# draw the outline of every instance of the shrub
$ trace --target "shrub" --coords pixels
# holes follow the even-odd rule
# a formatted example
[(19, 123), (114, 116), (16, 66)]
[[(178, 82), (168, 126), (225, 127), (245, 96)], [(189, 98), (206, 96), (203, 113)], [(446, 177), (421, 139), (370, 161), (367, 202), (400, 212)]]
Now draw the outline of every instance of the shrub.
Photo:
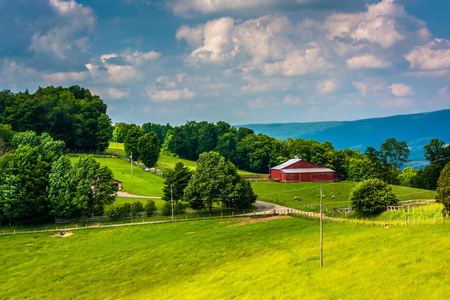
[(140, 212), (143, 212), (144, 210), (144, 208), (141, 202), (139, 201), (137, 201), (132, 203), (130, 208), (131, 210), (131, 214), (134, 215)]
[(121, 207), (115, 205), (111, 205), (107, 210), (106, 212), (107, 216), (114, 219), (119, 217), (121, 213)]
[(157, 209), (154, 201), (152, 200), (148, 200), (144, 208), (146, 215), (149, 216), (153, 215), (153, 214)]
[(385, 182), (379, 179), (367, 179), (357, 185), (351, 190), (350, 195), (350, 200), (352, 204), (353, 209), (363, 215), (367, 215), (376, 214), (381, 212), (385, 210), (388, 205), (392, 205), (398, 203), (394, 193), (392, 192), (392, 188)]

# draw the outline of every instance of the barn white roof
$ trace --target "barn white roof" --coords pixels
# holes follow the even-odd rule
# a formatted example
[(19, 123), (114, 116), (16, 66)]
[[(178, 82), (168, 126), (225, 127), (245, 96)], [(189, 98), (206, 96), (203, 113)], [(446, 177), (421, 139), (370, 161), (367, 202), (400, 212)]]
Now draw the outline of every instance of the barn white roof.
[(293, 158), (295, 159), (290, 159), (287, 161), (277, 166), (270, 168), (273, 170), (281, 170), (291, 165), (300, 161), (302, 160), (297, 157)]
[(289, 174), (292, 173), (335, 173), (335, 171), (328, 168), (299, 168), (297, 169), (285, 169), (281, 170), (281, 172)]

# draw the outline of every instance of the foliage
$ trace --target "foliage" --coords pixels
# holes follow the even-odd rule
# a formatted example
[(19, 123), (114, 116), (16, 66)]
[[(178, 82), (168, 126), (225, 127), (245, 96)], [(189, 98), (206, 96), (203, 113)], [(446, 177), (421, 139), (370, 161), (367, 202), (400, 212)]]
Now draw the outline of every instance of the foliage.
[(121, 207), (116, 205), (110, 205), (106, 211), (106, 215), (113, 219), (120, 217), (121, 213)]
[(4, 155), (7, 152), (12, 148), (12, 141), (15, 134), (16, 134), (12, 129), (11, 125), (7, 124), (1, 124), (0, 122), (0, 156)]
[(158, 160), (160, 152), (160, 144), (158, 138), (154, 132), (150, 132), (142, 136), (138, 139), (137, 149), (139, 154), (139, 157), (143, 164), (148, 167), (152, 167), (155, 166)]
[(350, 200), (352, 204), (353, 209), (363, 215), (370, 215), (379, 213), (386, 209), (387, 205), (392, 205), (397, 203), (396, 197), (392, 191), (392, 187), (391, 187), (385, 182), (379, 179), (368, 179), (361, 182), (352, 189), (350, 193)]
[(176, 204), (178, 201), (183, 199), (184, 191), (188, 184), (193, 173), (181, 162), (177, 162), (173, 170), (169, 169), (164, 176), (165, 176), (163, 191), (163, 195), (162, 199), (166, 201), (171, 201), (172, 197)]
[(155, 201), (150, 199), (149, 199), (145, 205), (144, 208), (144, 210), (147, 216), (149, 216), (153, 215), (156, 210), (157, 212), (157, 206), (156, 208)]
[(71, 166), (69, 158), (62, 156), (52, 165), (52, 171), (50, 176), (49, 197), (52, 209), (51, 213), (58, 217), (71, 218), (103, 213), (103, 207), (113, 202), (115, 197), (116, 187), (111, 185), (113, 175), (110, 169), (106, 166), (102, 166), (90, 155), (82, 155)]
[(405, 186), (411, 187), (414, 186), (414, 182), (416, 177), (417, 177), (417, 172), (414, 168), (410, 167), (406, 167), (399, 175), (400, 185)]
[(450, 162), (445, 165), (445, 166), (440, 175), (437, 185), (438, 187), (436, 195), (436, 201), (439, 203), (443, 204), (446, 214), (447, 219), (449, 217), (450, 203)]
[(141, 202), (140, 201), (136, 201), (131, 204), (130, 209), (132, 215), (136, 215), (136, 214), (144, 211), (144, 208)]
[(137, 125), (133, 124), (131, 124), (131, 125), (127, 132), (124, 143), (124, 148), (127, 155), (129, 158), (132, 154), (132, 159), (137, 162), (139, 159), (138, 141), (143, 135), (140, 129)]
[(216, 152), (208, 152), (200, 155), (196, 169), (184, 191), (184, 198), (190, 202), (192, 208), (199, 209), (206, 206), (211, 210), (214, 203), (221, 202), (224, 207), (248, 208), (256, 199), (251, 186), (243, 181), (237, 173), (236, 167), (230, 162), (225, 161), (225, 158)]
[(18, 222), (28, 220), (44, 220), (49, 217), (51, 208), (49, 206), (46, 190), (49, 184), (49, 178), (51, 170), (51, 164), (61, 156), (64, 152), (65, 144), (61, 141), (55, 141), (49, 135), (45, 133), (39, 136), (35, 133), (30, 131), (29, 132), (21, 133), (15, 135), (12, 140), (12, 145), (15, 149), (15, 153), (8, 153), (0, 158), (0, 184), (1, 188), (0, 197), (0, 214), (10, 222)]
[(105, 150), (112, 135), (111, 119), (106, 114), (107, 106), (99, 97), (91, 94), (89, 90), (80, 87), (75, 85), (68, 88), (50, 86), (46, 88), (39, 88), (33, 95), (26, 92), (12, 93), (7, 90), (0, 91), (0, 123), (5, 124), (10, 124), (14, 131), (19, 132), (34, 131), (39, 135), (45, 132), (49, 133), (54, 139), (64, 141), (66, 145), (69, 149), (99, 150), (101, 151)]

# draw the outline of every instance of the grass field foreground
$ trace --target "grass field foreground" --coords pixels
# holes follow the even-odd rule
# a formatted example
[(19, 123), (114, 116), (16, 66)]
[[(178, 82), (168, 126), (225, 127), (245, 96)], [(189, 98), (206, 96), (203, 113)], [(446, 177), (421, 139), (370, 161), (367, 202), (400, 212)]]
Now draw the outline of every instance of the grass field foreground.
[(450, 280), (448, 269), (450, 262), (448, 236), (450, 232), (448, 225), (385, 228), (379, 227), (367, 227), (336, 223), (324, 225), (324, 269), (319, 269), (319, 247), (318, 222), (296, 218), (288, 218), (250, 224), (243, 219), (202, 221), (74, 231), (72, 236), (56, 237), (49, 233), (8, 236), (0, 236), (0, 262), (4, 268), (0, 275), (0, 298), (99, 299), (221, 299), (243, 298), (248, 299), (303, 299), (361, 299), (365, 298), (414, 299), (447, 299)]

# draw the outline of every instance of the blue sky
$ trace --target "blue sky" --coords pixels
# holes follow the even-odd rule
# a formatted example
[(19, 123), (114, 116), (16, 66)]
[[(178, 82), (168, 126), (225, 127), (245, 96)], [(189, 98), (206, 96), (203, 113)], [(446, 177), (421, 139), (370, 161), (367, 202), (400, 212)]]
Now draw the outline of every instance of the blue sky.
[(108, 112), (113, 121), (141, 124), (147, 122), (178, 125), (190, 120), (215, 122), (222, 120), (234, 125), (254, 123), (301, 122), (349, 120), (450, 109), (450, 1), (400, 0), (367, 1), (361, 0), (174, 0), (158, 1), (136, 0), (97, 0), (93, 1), (69, 0), (1, 0), (0, 5), (0, 88), (18, 92), (28, 88), (32, 93), (40, 86), (68, 86), (77, 84), (100, 96), (108, 105)]

